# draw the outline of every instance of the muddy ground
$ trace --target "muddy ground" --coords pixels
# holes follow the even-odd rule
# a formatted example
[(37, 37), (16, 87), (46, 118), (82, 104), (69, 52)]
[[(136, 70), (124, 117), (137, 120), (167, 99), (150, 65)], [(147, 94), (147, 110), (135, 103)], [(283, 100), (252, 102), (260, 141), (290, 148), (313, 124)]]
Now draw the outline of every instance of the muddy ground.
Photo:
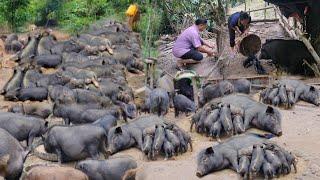
[[(320, 108), (312, 105), (300, 102), (291, 110), (281, 110), (283, 118), (283, 134), (281, 137), (272, 139), (280, 145), (293, 152), (297, 155), (299, 161), (297, 174), (292, 173), (279, 179), (320, 179), (320, 141), (318, 140), (320, 136)], [(139, 167), (142, 171), (142, 175), (147, 179), (158, 180), (168, 179), (181, 180), (188, 180), (199, 179), (195, 176), (196, 168), (196, 156), (199, 151), (207, 147), (218, 143), (192, 131), (191, 135), (192, 137), (194, 150), (165, 161), (161, 157), (156, 161), (148, 161), (138, 149), (133, 148), (119, 153), (115, 155), (130, 155), (138, 161)], [(252, 69), (242, 69), (241, 60), (245, 57), (239, 56), (227, 66), (227, 72), (232, 76), (240, 76), (256, 75)], [(3, 56), (1, 64), (0, 75), (0, 88), (2, 88), (12, 75), (14, 64), (9, 61), (5, 61), (9, 56), (0, 52)], [(238, 175), (230, 170), (224, 170), (206, 176), (200, 179), (238, 179)], [(172, 108), (166, 118), (174, 121), (184, 130), (189, 131), (191, 117), (182, 116), (175, 119)], [(128, 79), (133, 89), (137, 89), (143, 86), (144, 78), (144, 74), (136, 75), (129, 74)], [(25, 166), (40, 163), (50, 163), (39, 159), (30, 153), (26, 161)], [(5, 110), (11, 105), (19, 102), (10, 102), (4, 101), (2, 95), (0, 98), (0, 109)], [(62, 119), (50, 118), (51, 124), (60, 123)], [(306, 82), (319, 83), (319, 79), (306, 79)], [(258, 100), (258, 94), (251, 95)], [(258, 132), (254, 129), (251, 129), (250, 132)], [(73, 166), (75, 163), (71, 163), (66, 166)], [(273, 29), (273, 26), (268, 27)]]

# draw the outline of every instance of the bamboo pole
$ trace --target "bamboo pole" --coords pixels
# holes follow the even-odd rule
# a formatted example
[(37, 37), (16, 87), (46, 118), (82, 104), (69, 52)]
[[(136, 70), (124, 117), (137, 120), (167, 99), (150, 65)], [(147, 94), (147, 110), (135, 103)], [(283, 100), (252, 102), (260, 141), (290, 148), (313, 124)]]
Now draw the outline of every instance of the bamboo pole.
[(309, 40), (305, 37), (304, 37), (302, 32), (300, 31), (302, 30), (296, 29), (296, 34), (298, 34), (299, 40), (301, 40), (305, 45), (313, 57), (317, 63), (320, 68), (320, 58), (316, 51), (314, 49), (312, 45)]
[(316, 77), (320, 77), (320, 72), (316, 64), (311, 64), (313, 65), (309, 64), (306, 60), (302, 60), (304, 61), (304, 65), (305, 63), (311, 70), (312, 68), (312, 70), (314, 73)]
[[(251, 10), (250, 7), (247, 12), (247, 13), (251, 14), (251, 12), (262, 11), (263, 10), (272, 9), (275, 7), (269, 6), (267, 7), (256, 9)], [(225, 15), (229, 17), (231, 15), (229, 14)]]
[(282, 15), (280, 11), (277, 7), (274, 6), (274, 9), (275, 7), (277, 13), (279, 16), (279, 22), (280, 24), (285, 30), (289, 35), (290, 37), (294, 39), (298, 39), (298, 37), (295, 32), (290, 26), (288, 22)]
[[(314, 49), (311, 43), (304, 35), (304, 34), (300, 29), (296, 28), (293, 29), (289, 24), (286, 18), (281, 15), (280, 10), (276, 7), (275, 7), (280, 18), (280, 23), (283, 27), (289, 34), (293, 39), (296, 39), (301, 41), (304, 43), (308, 50), (310, 52), (317, 64), (318, 68), (320, 67), (320, 58), (316, 51)], [(320, 71), (318, 70), (314, 70), (315, 74), (316, 74)], [(311, 65), (309, 66), (314, 68), (311, 69), (315, 68), (317, 68)]]

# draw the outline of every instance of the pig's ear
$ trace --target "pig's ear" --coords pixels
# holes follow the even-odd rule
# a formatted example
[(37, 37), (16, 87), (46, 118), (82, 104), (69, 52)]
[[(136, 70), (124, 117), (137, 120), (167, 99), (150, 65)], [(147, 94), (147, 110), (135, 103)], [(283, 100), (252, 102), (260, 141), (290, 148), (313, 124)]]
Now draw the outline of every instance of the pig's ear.
[(117, 127), (115, 130), (115, 133), (118, 134), (122, 134), (122, 130), (121, 127)]
[(44, 142), (46, 138), (42, 135), (41, 134), (41, 138), (43, 142)]
[(206, 149), (206, 154), (214, 154), (214, 151), (212, 147), (210, 147)]
[(315, 92), (313, 91), (317, 91), (316, 90), (314, 86), (310, 86), (310, 91)]
[(266, 113), (269, 114), (274, 114), (274, 108), (270, 106), (268, 106), (266, 110)]
[(7, 154), (1, 157), (0, 158), (0, 164), (3, 165), (8, 164), (9, 158), (10, 160), (10, 156), (11, 155)]
[(49, 123), (47, 120), (45, 123), (45, 127), (47, 128)]

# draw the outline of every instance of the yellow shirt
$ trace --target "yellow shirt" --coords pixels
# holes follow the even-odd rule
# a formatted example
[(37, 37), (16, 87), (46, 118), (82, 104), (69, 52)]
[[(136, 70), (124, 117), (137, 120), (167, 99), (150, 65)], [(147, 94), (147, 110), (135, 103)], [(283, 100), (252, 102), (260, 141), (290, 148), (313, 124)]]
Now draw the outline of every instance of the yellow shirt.
[(135, 4), (131, 4), (128, 8), (125, 14), (127, 15), (125, 16), (135, 16), (138, 12), (138, 6)]

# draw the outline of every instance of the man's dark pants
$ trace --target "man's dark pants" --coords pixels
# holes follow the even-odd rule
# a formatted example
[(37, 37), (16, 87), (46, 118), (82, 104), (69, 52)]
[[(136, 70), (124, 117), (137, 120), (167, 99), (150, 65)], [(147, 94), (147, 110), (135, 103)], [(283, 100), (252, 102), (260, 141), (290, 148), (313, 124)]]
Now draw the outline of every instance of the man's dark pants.
[(192, 59), (196, 61), (201, 61), (203, 58), (203, 54), (199, 52), (199, 51), (195, 49), (192, 49), (189, 51), (180, 58), (183, 59)]

